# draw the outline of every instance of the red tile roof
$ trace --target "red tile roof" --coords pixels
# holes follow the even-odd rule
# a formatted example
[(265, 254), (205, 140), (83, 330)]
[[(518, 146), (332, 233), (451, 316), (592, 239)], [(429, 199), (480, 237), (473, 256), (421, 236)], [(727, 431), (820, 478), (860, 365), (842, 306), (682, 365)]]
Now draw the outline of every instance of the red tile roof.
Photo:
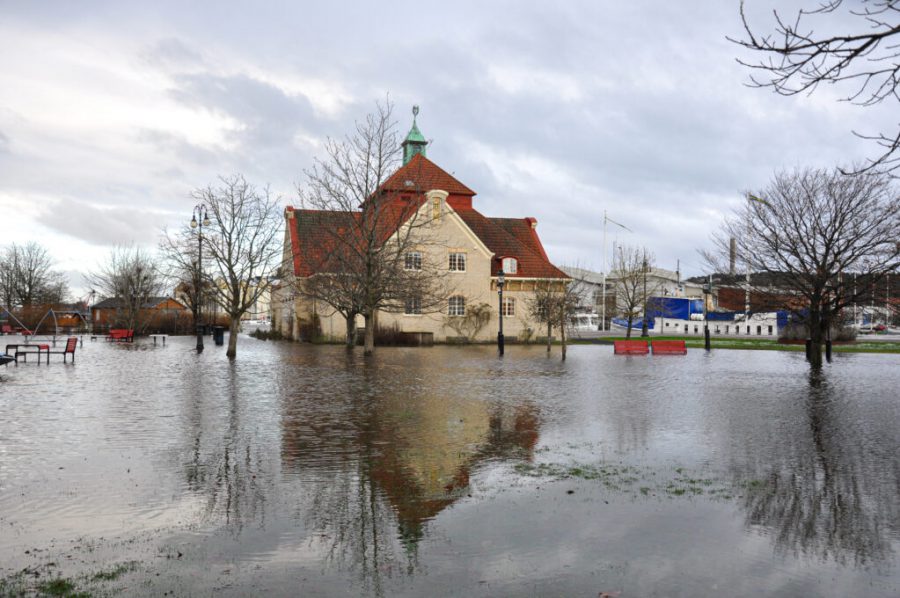
[(387, 179), (381, 187), (381, 191), (406, 192), (422, 193), (432, 190), (442, 190), (452, 194), (474, 196), (475, 192), (470, 189), (438, 166), (419, 153)]
[[(487, 218), (466, 202), (452, 202), (455, 211), (467, 226), (494, 255), (491, 266), (491, 275), (499, 273), (502, 257), (513, 257), (518, 261), (517, 273), (505, 273), (508, 277), (531, 278), (569, 278), (551, 263), (535, 230), (536, 220), (532, 218)], [(288, 207), (287, 212), (293, 212), (294, 224), (290, 230), (295, 275), (303, 277), (319, 272), (334, 271), (347, 257), (346, 252), (353, 252), (352, 245), (347, 243), (348, 235), (360, 235), (362, 212), (341, 212), (310, 210), (298, 210)], [(439, 188), (453, 195), (472, 196), (476, 193), (458, 181), (421, 154), (417, 154), (408, 163), (393, 174), (381, 187), (382, 192), (411, 192), (412, 198), (408, 202), (396, 196), (385, 200), (382, 205), (389, 209), (377, 211), (382, 221), (378, 223), (379, 237), (383, 242), (402, 224), (423, 201), (421, 193)], [(406, 181), (412, 181), (412, 185), (405, 185)]]
[(515, 219), (505, 218), (487, 218), (475, 209), (460, 209), (456, 211), (473, 233), (495, 254), (491, 266), (491, 275), (497, 275), (501, 264), (500, 260), (505, 257), (513, 257), (518, 261), (516, 274), (505, 273), (508, 277), (531, 278), (569, 278), (566, 274), (557, 268), (549, 261), (533, 226), (537, 222), (532, 218)]

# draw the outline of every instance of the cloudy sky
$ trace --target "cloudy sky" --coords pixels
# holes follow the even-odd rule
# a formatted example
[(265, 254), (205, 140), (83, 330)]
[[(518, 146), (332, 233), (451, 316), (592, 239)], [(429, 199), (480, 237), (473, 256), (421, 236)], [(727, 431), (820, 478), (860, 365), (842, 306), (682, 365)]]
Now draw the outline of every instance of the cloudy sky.
[[(94, 269), (116, 243), (155, 247), (162, 227), (182, 224), (191, 218), (191, 190), (215, 181), (217, 176), (240, 172), (257, 185), (269, 184), (289, 204), (325, 137), (340, 137), (389, 93), (403, 134), (411, 123), (410, 106), (420, 105), (419, 127), (431, 143), (427, 156), (477, 192), (476, 207), (489, 216), (536, 217), (547, 251), (554, 262), (601, 269), (603, 210), (634, 232), (609, 229), (609, 241), (648, 246), (661, 266), (697, 275), (704, 270), (696, 250), (709, 245), (709, 232), (740, 199), (740, 191), (764, 185), (776, 169), (803, 165), (829, 167), (863, 159), (873, 149), (849, 133), (884, 130), (885, 114), (835, 102), (835, 92), (825, 88), (812, 97), (785, 98), (746, 87), (748, 72), (734, 61), (741, 51), (724, 37), (741, 35), (737, 0), (576, 2), (331, 3), (269, 2), (0, 2), (0, 243), (40, 241), (72, 279), (75, 295), (83, 291), (79, 273)], [(750, 1), (750, 13), (761, 26), (769, 25), (772, 0)]]

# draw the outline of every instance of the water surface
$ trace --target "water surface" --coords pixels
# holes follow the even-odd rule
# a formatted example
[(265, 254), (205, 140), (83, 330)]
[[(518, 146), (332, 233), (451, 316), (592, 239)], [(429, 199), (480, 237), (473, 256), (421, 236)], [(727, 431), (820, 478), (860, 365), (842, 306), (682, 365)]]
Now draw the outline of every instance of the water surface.
[(337, 347), (262, 342), (242, 337), (237, 361), (228, 363), (220, 346), (196, 355), (191, 338), (171, 338), (165, 348), (142, 340), (130, 346), (86, 341), (75, 363), (0, 367), (0, 578), (25, 570), (70, 578), (90, 587), (90, 574), (126, 562), (129, 572), (104, 586), (128, 595), (203, 595), (586, 596), (619, 592), (619, 596), (900, 595), (897, 552), (900, 547), (900, 369), (895, 355), (843, 355), (814, 375), (799, 354), (775, 352), (692, 351), (685, 357), (620, 357), (607, 346), (571, 346), (566, 363), (538, 347), (509, 346), (502, 361), (491, 347), (384, 348), (371, 361)]

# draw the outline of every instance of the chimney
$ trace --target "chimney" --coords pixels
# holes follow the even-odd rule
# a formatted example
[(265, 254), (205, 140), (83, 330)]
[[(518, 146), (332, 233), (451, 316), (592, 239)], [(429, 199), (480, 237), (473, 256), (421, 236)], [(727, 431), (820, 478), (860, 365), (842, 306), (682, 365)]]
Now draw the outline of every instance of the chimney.
[(737, 251), (735, 238), (732, 237), (730, 240), (729, 249), (729, 274), (733, 277), (736, 273), (736, 257)]

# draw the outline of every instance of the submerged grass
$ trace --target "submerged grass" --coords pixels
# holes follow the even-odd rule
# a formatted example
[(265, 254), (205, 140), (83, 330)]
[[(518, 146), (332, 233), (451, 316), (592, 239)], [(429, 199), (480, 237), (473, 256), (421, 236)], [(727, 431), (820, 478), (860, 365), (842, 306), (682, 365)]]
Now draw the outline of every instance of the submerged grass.
[(535, 478), (548, 478), (560, 480), (575, 479), (600, 482), (606, 489), (628, 495), (646, 497), (676, 497), (705, 495), (711, 498), (728, 500), (749, 493), (765, 493), (770, 491), (769, 484), (761, 480), (751, 480), (731, 482), (693, 474), (683, 467), (673, 468), (671, 476), (649, 468), (641, 468), (630, 465), (605, 463), (597, 464), (517, 463), (513, 470), (520, 475)]
[(108, 583), (120, 579), (123, 575), (135, 571), (140, 564), (136, 561), (128, 561), (97, 572), (73, 577), (59, 576), (47, 579), (55, 570), (55, 563), (49, 563), (39, 566), (26, 568), (16, 573), (0, 579), (0, 596), (7, 598), (46, 597), (69, 598), (89, 598), (112, 595), (118, 593), (112, 588), (108, 587)]

